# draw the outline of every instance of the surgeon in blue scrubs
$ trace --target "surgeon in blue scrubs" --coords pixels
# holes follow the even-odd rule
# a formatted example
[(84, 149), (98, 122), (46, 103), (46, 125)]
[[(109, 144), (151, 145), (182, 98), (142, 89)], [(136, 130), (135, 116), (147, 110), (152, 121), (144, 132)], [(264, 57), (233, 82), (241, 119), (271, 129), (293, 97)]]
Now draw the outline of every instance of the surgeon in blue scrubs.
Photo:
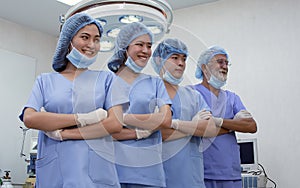
[(162, 163), (162, 138), (160, 128), (171, 126), (171, 114), (170, 107), (171, 101), (166, 90), (163, 82), (160, 78), (142, 73), (142, 71), (147, 64), (151, 56), (152, 52), (153, 36), (150, 30), (143, 23), (132, 23), (122, 27), (116, 39), (116, 43), (115, 52), (108, 62), (108, 68), (112, 71), (116, 73), (117, 77), (114, 81), (111, 91), (113, 96), (119, 96), (114, 98), (115, 105), (122, 104), (124, 112), (124, 127), (121, 132), (113, 135), (115, 139), (116, 165), (119, 178), (122, 188), (154, 188), (165, 187), (165, 176)]
[[(36, 188), (81, 188), (85, 187), (92, 188), (120, 188), (120, 186), (114, 162), (114, 154), (111, 134), (121, 131), (122, 125), (118, 119), (122, 119), (122, 110), (121, 106), (112, 106), (107, 95), (114, 76), (111, 72), (105, 71), (92, 71), (87, 68), (96, 61), (97, 55), (100, 48), (100, 39), (103, 30), (99, 22), (88, 15), (84, 13), (77, 13), (66, 20), (62, 28), (57, 45), (52, 64), (53, 68), (56, 72), (40, 74), (37, 78), (28, 101), (24, 108), (20, 118), (28, 128), (40, 130), (38, 137), (38, 145), (36, 165)], [(88, 142), (84, 140), (64, 140), (64, 134), (70, 137), (80, 130), (76, 127), (86, 128), (91, 127), (98, 135), (99, 139), (92, 139)], [(81, 137), (84, 137), (84, 132), (81, 132)]]
[(247, 110), (243, 104), (239, 96), (233, 92), (221, 88), (226, 84), (229, 67), (229, 56), (226, 50), (219, 46), (212, 46), (202, 52), (198, 60), (196, 72), (196, 78), (201, 79), (200, 83), (193, 86), (203, 97), (210, 108), (213, 116), (221, 118), (223, 122), (218, 125), (225, 129), (232, 130), (228, 133), (211, 138), (204, 138), (203, 140), (204, 172), (204, 176), (206, 188), (242, 188), (240, 158), (239, 147), (237, 143), (235, 132), (254, 133), (257, 131), (256, 123), (251, 114)]
[(183, 79), (183, 75), (186, 67), (186, 63), (188, 56), (188, 50), (186, 45), (178, 39), (172, 38), (168, 38), (159, 43), (154, 52), (151, 64), (156, 73), (163, 79), (168, 93), (172, 101), (172, 105), (171, 109), (172, 113), (172, 128), (167, 129), (167, 128), (162, 129), (163, 139), (164, 137), (163, 148), (163, 164), (166, 176), (166, 188), (181, 188), (185, 187), (192, 188), (205, 188), (204, 179), (203, 157), (199, 147), (203, 136), (215, 136), (227, 130), (221, 130), (216, 126), (214, 117), (210, 114), (210, 109), (200, 94), (190, 87), (179, 86)]

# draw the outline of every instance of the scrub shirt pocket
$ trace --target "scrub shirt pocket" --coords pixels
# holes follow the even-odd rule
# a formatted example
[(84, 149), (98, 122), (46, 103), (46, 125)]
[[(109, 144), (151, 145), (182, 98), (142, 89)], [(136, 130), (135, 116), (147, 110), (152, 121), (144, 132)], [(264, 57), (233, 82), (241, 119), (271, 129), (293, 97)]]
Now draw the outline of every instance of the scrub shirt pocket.
[(116, 170), (114, 163), (111, 162), (106, 160), (100, 156), (100, 154), (92, 150), (89, 150), (89, 161), (88, 168), (89, 168), (88, 172), (91, 179), (94, 183), (109, 185), (115, 185), (119, 182), (118, 181)]
[(199, 147), (199, 140), (198, 140), (193, 137), (192, 136), (190, 143), (191, 141), (190, 148), (190, 159), (191, 171), (192, 179), (191, 186), (194, 187), (201, 187), (201, 185), (204, 185), (203, 181), (201, 181), (203, 178), (203, 172), (200, 170), (203, 169), (203, 156), (201, 152), (200, 154)]
[[(61, 183), (63, 182), (61, 178), (63, 176), (59, 176), (56, 174), (60, 173), (59, 169), (60, 169), (58, 162), (58, 158), (57, 154), (52, 154), (54, 155), (47, 155), (35, 161), (37, 173), (37, 187), (42, 187), (46, 185), (50, 187), (62, 187)], [(43, 185), (39, 185), (39, 182), (43, 182)], [(48, 177), (58, 177), (54, 179)]]
[(238, 172), (235, 174), (233, 174), (239, 176), (240, 174), (239, 172), (241, 171), (240, 164), (240, 157), (239, 153), (240, 155), (239, 145), (237, 144), (233, 144), (232, 147), (232, 161), (233, 173)]
[(197, 138), (193, 137), (192, 138), (191, 136), (189, 145), (190, 149), (190, 156), (193, 157), (198, 157), (202, 156), (202, 155), (199, 150), (199, 140)]

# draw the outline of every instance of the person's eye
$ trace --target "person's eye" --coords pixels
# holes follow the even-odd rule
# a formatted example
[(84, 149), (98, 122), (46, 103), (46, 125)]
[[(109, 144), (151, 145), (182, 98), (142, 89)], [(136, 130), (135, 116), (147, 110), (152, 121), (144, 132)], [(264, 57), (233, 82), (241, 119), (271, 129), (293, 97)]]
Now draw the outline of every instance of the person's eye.
[(83, 40), (87, 40), (88, 38), (88, 36), (85, 36), (85, 35), (81, 37)]
[(99, 43), (100, 42), (100, 38), (96, 38), (95, 41), (95, 42)]

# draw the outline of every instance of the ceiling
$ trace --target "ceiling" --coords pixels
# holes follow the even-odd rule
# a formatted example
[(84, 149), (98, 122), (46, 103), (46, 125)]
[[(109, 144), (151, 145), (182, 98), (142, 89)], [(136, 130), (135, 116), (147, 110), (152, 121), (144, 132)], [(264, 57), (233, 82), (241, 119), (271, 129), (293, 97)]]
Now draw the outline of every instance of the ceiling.
[[(58, 36), (59, 32), (59, 16), (66, 13), (71, 6), (66, 5), (55, 0), (25, 0), (27, 1), (19, 0), (2, 0), (0, 8), (0, 18), (28, 27), (32, 29), (40, 31), (54, 36)], [(175, 10), (192, 6), (210, 2), (214, 1), (216, 0), (166, 0), (174, 10)]]

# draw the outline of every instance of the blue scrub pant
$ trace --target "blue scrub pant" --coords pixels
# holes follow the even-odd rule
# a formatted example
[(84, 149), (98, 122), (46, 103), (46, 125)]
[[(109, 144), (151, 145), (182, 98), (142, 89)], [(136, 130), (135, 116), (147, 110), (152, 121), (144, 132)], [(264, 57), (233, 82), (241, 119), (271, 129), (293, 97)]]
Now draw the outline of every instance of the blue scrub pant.
[(233, 180), (235, 181), (227, 180), (211, 180), (205, 179), (205, 184), (206, 188), (242, 188), (242, 181), (240, 180)]
[(125, 183), (121, 183), (121, 188), (162, 188), (160, 187), (152, 186), (137, 184), (131, 184)]

